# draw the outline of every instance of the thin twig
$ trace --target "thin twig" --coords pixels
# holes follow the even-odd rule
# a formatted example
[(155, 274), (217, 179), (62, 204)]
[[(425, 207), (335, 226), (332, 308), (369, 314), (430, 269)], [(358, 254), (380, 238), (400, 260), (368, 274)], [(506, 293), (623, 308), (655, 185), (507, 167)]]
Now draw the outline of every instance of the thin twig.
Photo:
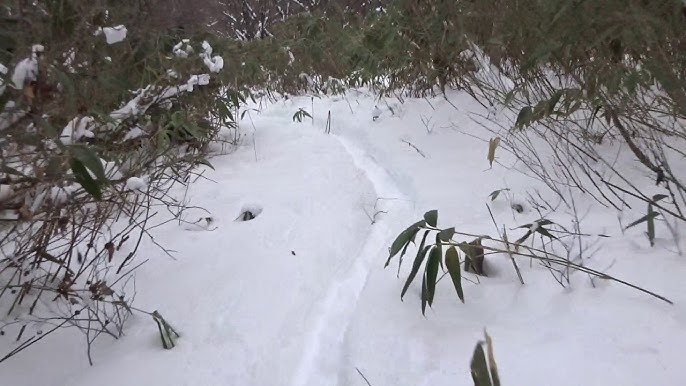
[(359, 369), (359, 368), (356, 367), (356, 370), (358, 373), (364, 380), (368, 386), (372, 386), (368, 379), (365, 376)]

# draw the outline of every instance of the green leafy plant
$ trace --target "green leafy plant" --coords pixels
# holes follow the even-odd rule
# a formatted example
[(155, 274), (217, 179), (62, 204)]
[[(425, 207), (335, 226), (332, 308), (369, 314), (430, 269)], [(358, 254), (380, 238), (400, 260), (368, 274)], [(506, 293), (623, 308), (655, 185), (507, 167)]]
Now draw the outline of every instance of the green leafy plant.
[[(424, 263), (425, 268), (422, 277), (422, 290), (421, 294), (422, 306), (422, 313), (425, 314), (427, 305), (431, 307), (434, 300), (439, 268), (443, 267), (447, 268), (452, 280), (459, 299), (464, 303), (464, 296), (461, 283), (460, 254), (457, 249), (457, 244), (451, 244), (451, 240), (455, 232), (455, 228), (437, 229), (438, 217), (438, 210), (433, 210), (425, 213), (423, 220), (417, 222), (406, 229), (394, 240), (389, 251), (389, 256), (385, 264), (386, 268), (393, 258), (400, 252), (398, 270), (402, 264), (403, 258), (410, 244), (414, 243), (416, 236), (420, 231), (424, 230), (423, 236), (414, 259), (411, 270), (404, 284), (401, 294), (402, 299), (419, 272)], [(435, 242), (430, 245), (426, 245), (427, 238), (431, 232), (435, 232)], [(446, 247), (445, 254), (442, 248)]]
[(662, 200), (668, 197), (665, 195), (657, 194), (659, 195), (654, 195), (648, 203), (647, 214), (632, 222), (623, 229), (626, 230), (642, 223), (646, 223), (646, 235), (652, 248), (655, 244), (655, 219), (661, 214), (655, 210), (655, 204), (661, 200)]
[(484, 340), (477, 343), (473, 353), (470, 365), (471, 374), (475, 386), (500, 386), (500, 381), (493, 351), (492, 339), (484, 329)]
[(491, 201), (495, 201), (499, 196), (501, 193), (509, 191), (511, 189), (505, 188), (501, 189), (499, 189), (494, 191), (489, 194), (489, 197)]
[(168, 349), (172, 349), (175, 345), (175, 339), (180, 337), (176, 330), (162, 317), (160, 313), (156, 309), (151, 315), (153, 319), (157, 324), (163, 348)]
[[(555, 233), (568, 234), (566, 230), (558, 230), (551, 227), (554, 223), (546, 218), (514, 228), (525, 230), (524, 234), (514, 242), (508, 241), (507, 232), (498, 237), (457, 232), (454, 227), (442, 229), (438, 227), (438, 210), (432, 210), (425, 213), (423, 219), (411, 225), (400, 233), (391, 244), (384, 267), (388, 267), (394, 258), (398, 257), (398, 277), (405, 257), (411, 245), (415, 245), (418, 234), (423, 233), (414, 259), (401, 291), (401, 301), (421, 271), (421, 311), (425, 316), (427, 306), (432, 307), (435, 298), (437, 282), (445, 275), (449, 275), (459, 300), (464, 304), (465, 298), (462, 281), (466, 272), (481, 275), (487, 274), (484, 264), (487, 255), (502, 254), (510, 258), (522, 284), (523, 280), (515, 259), (524, 258), (539, 261), (543, 266), (552, 270), (556, 267), (563, 267), (569, 270), (581, 272), (600, 278), (617, 282), (672, 304), (670, 300), (658, 294), (604, 273), (573, 262), (561, 256), (557, 255), (547, 248), (545, 243), (540, 248), (533, 245), (533, 236), (537, 235), (555, 242), (559, 240)], [(472, 241), (456, 241), (455, 236), (470, 237)], [(532, 245), (523, 244), (531, 238)]]
[(293, 122), (297, 122), (301, 123), (305, 117), (309, 118), (313, 118), (312, 117), (307, 111), (302, 108), (300, 108), (293, 116)]

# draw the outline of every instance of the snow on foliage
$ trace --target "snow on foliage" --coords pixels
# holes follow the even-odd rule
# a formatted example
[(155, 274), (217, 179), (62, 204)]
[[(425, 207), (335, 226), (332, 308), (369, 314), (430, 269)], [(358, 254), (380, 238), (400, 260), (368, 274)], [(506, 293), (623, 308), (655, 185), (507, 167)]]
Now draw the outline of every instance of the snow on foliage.
[(222, 57), (217, 55), (211, 57), (213, 50), (211, 46), (207, 41), (203, 41), (202, 46), (204, 52), (200, 53), (200, 57), (211, 72), (216, 73), (222, 70), (224, 65), (224, 61)]
[(144, 113), (151, 106), (156, 103), (160, 103), (183, 92), (192, 92), (195, 85), (205, 85), (209, 84), (210, 76), (207, 74), (192, 75), (186, 83), (178, 86), (168, 87), (163, 88), (150, 85), (143, 89), (137, 96), (132, 99), (123, 107), (110, 113), (111, 118), (118, 120), (122, 120), (131, 117), (137, 116)]
[(125, 136), (123, 140), (125, 141), (135, 139), (140, 137), (145, 134), (145, 131), (140, 128), (140, 126), (133, 126), (128, 132)]
[(106, 40), (107, 44), (111, 44), (110, 45), (118, 43), (126, 39), (127, 33), (127, 28), (123, 25), (116, 25), (118, 26), (110, 27), (99, 28), (93, 35), (98, 36), (104, 33)]
[(84, 117), (77, 117), (71, 120), (64, 128), (60, 136), (60, 141), (66, 145), (72, 144), (83, 138), (94, 138), (95, 135), (91, 129), (95, 123), (94, 117), (86, 116)]
[(173, 48), (173, 52), (177, 57), (186, 58), (194, 51), (191, 45), (190, 44), (190, 40), (188, 39), (183, 39), (182, 41), (176, 44)]
[(2, 74), (0, 77), (0, 95), (2, 95), (4, 93), (5, 89), (5, 84), (3, 78), (3, 76), (7, 74), (9, 70), (8, 69), (7, 67), (0, 63), (0, 74)]
[(138, 177), (131, 177), (127, 180), (126, 185), (127, 190), (143, 192), (147, 189), (147, 184), (144, 179), (142, 179)]
[(74, 185), (69, 185), (64, 187), (52, 187), (49, 196), (51, 201), (56, 204), (61, 204), (67, 201), (74, 193), (78, 191), (78, 186)]
[(23, 59), (15, 67), (12, 77), (12, 81), (16, 89), (22, 89), (27, 82), (35, 81), (38, 71), (38, 57), (44, 50), (44, 46), (36, 44), (37, 45), (32, 46), (32, 52), (31, 57)]

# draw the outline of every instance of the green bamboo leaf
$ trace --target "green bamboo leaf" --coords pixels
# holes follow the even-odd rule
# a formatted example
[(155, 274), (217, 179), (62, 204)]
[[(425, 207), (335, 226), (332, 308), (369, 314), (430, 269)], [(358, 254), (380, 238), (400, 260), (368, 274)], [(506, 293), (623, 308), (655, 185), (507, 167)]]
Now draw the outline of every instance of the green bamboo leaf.
[(93, 179), (84, 165), (81, 161), (75, 158), (71, 158), (70, 165), (76, 181), (82, 188), (94, 198), (99, 201), (102, 199), (102, 193), (99, 184)]
[(233, 117), (230, 110), (229, 109), (226, 104), (225, 104), (220, 101), (220, 102), (216, 103), (216, 109), (218, 114), (220, 118), (224, 121), (228, 120), (233, 121)]
[(410, 238), (409, 242), (407, 242), (403, 248), (398, 261), (398, 276), (400, 271), (402, 264), (403, 258), (406, 253), (408, 248), (411, 243), (414, 243), (416, 236), (420, 229), (418, 227), (412, 234)]
[(421, 301), (422, 315), (425, 315), (426, 308), (428, 296), (427, 293), (426, 275), (423, 275), (422, 286)]
[(520, 244), (524, 242), (532, 233), (529, 229), (522, 237), (521, 237), (514, 243), (516, 244)]
[(97, 179), (103, 182), (107, 180), (103, 166), (101, 161), (99, 157), (89, 148), (85, 146), (79, 145), (73, 145), (69, 147), (69, 151), (73, 157), (79, 161), (95, 175)]
[(448, 242), (451, 240), (455, 233), (455, 229), (456, 228), (453, 227), (442, 230), (438, 234), (439, 239), (443, 242)]
[(178, 110), (171, 114), (171, 122), (174, 127), (179, 127), (183, 126), (185, 121), (186, 121), (185, 116), (183, 111), (179, 110)]
[(547, 110), (548, 114), (552, 114), (555, 110), (555, 108), (557, 105), (563, 94), (563, 90), (558, 90), (553, 93), (553, 94), (547, 104)]
[(429, 226), (436, 227), (437, 225), (438, 211), (436, 210), (432, 210), (427, 212), (424, 214), (424, 219)]
[(513, 229), (530, 229), (535, 224), (539, 227), (547, 225), (556, 224), (552, 221), (547, 219), (541, 219), (534, 222), (535, 223), (530, 223), (519, 226)]
[(449, 273), (457, 293), (458, 297), (463, 304), (464, 302), (464, 298), (463, 289), (461, 283), (461, 272), (459, 254), (457, 250), (453, 245), (446, 251), (445, 258), (445, 264)]
[[(654, 217), (648, 217), (647, 222), (647, 233), (650, 243), (650, 244), (652, 248), (655, 244), (655, 229), (654, 218), (656, 217), (652, 216)], [(650, 202), (648, 205), (648, 213), (658, 213), (653, 211), (653, 206)]]
[(442, 250), (440, 246), (434, 246), (429, 255), (425, 269), (426, 271), (425, 273), (427, 289), (427, 300), (430, 307), (432, 306), (434, 298), (438, 270), (441, 259), (442, 254)]
[(532, 107), (530, 106), (525, 106), (520, 112), (515, 123), (515, 129), (520, 129), (525, 126), (527, 126), (530, 124), (533, 113)]
[(240, 107), (239, 94), (237, 91), (233, 91), (230, 96), (230, 98), (232, 102), (234, 107)]
[[(401, 265), (403, 256), (405, 255), (411, 243), (412, 242), (407, 242), (401, 251), (399, 258), (399, 266)], [(412, 237), (411, 236), (410, 241), (414, 238)], [(416, 235), (416, 233), (413, 234)], [(419, 230), (418, 228), (417, 231)]]
[(174, 339), (180, 337), (176, 330), (166, 321), (158, 311), (154, 311), (151, 315), (153, 319), (157, 324), (163, 346), (166, 350), (175, 347)]
[(501, 192), (505, 191), (509, 191), (508, 187), (503, 189), (501, 189), (491, 192), (489, 195), (489, 196), (492, 202), (493, 201), (499, 196)]
[(198, 126), (194, 124), (190, 123), (184, 123), (181, 127), (185, 132), (182, 136), (186, 137), (186, 134), (190, 134), (191, 137), (195, 139), (202, 139), (203, 135), (202, 133), (202, 129)]
[(536, 228), (536, 232), (544, 236), (548, 237), (552, 239), (557, 239), (557, 237), (556, 237), (549, 232), (549, 230), (541, 226), (539, 226)]
[(636, 220), (625, 227), (624, 230), (626, 230), (644, 222), (648, 221), (653, 219), (659, 215), (659, 213), (654, 211), (652, 211), (647, 214)]
[[(404, 248), (399, 259), (398, 270), (398, 274), (397, 272), (398, 278), (400, 273), (403, 257), (410, 243), (407, 243)], [(418, 249), (418, 252), (422, 250), (425, 244), (426, 239), (430, 231), (431, 230), (427, 230), (424, 234), (422, 238), (422, 240)], [(411, 240), (413, 244), (417, 233), (420, 232), (418, 228), (417, 231), (411, 239)]]
[[(435, 246), (441, 251), (442, 251), (442, 246), (443, 244), (441, 240), (440, 239), (439, 234), (436, 234), (435, 242)], [(443, 264), (443, 260), (441, 259), (439, 259), (439, 265), (441, 269), (441, 272), (445, 273), (446, 272)]]
[(474, 350), (470, 367), (471, 371), (472, 378), (475, 386), (493, 386), (491, 380), (485, 355), (482, 345), (482, 342), (478, 342)]
[(211, 163), (206, 159), (203, 158), (199, 160), (198, 159), (197, 163), (203, 165), (204, 165), (212, 169), (212, 170), (216, 170), (215, 169)]
[(426, 223), (422, 220), (412, 225), (399, 234), (397, 238), (393, 242), (389, 251), (389, 257), (384, 267), (388, 266), (392, 258), (396, 255), (403, 249), (405, 245), (409, 243), (413, 236), (416, 235), (416, 231)]
[(401, 295), (401, 300), (402, 300), (410, 285), (415, 278), (428, 252), (431, 249), (432, 245), (424, 246), (425, 239), (423, 239), (414, 261), (411, 271), (407, 278), (402, 290)]
[(668, 198), (668, 196), (663, 194), (657, 194), (652, 197), (652, 202), (654, 202), (654, 203), (666, 198)]

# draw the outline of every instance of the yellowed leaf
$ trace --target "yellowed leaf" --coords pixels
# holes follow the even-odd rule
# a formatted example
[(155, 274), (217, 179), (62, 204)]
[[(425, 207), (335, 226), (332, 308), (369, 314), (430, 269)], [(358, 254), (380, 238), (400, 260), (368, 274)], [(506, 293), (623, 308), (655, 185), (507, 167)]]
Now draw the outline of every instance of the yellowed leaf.
[(489, 161), (489, 166), (490, 164), (491, 168), (495, 158), (495, 152), (500, 143), (500, 139), (499, 137), (495, 137), (489, 140), (489, 144), (487, 160)]
[(35, 93), (34, 88), (32, 85), (28, 85), (24, 87), (23, 92), (26, 97), (30, 100), (34, 99), (35, 97)]
[(494, 385), (500, 385), (497, 367), (494, 356), (492, 341), (491, 337), (490, 337), (487, 332), (484, 328), (484, 333), (486, 345), (487, 357), (489, 367), (491, 374), (492, 380)]
[(30, 210), (24, 205), (18, 209), (19, 218), (22, 220), (27, 221), (31, 220), (33, 215), (32, 214)]

